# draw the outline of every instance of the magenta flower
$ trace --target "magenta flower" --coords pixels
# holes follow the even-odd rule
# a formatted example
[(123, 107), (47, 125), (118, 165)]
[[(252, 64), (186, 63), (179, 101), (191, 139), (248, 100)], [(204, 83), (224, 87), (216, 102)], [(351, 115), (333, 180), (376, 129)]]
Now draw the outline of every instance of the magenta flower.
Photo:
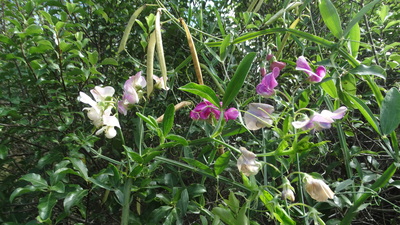
[(276, 67), (280, 69), (280, 70), (284, 69), (284, 68), (286, 65), (286, 63), (277, 61), (275, 61), (271, 63), (270, 68), (272, 70)]
[[(212, 115), (213, 116), (217, 119), (221, 118), (220, 117), (221, 111), (214, 105), (210, 102), (206, 100), (204, 100), (204, 101), (198, 104), (190, 113), (190, 117), (194, 120), (205, 120), (210, 119)], [(234, 120), (238, 117), (239, 113), (237, 109), (233, 108), (228, 108), (224, 113), (224, 117), (226, 121), (230, 120)], [(222, 105), (222, 101), (220, 104)]]
[(257, 93), (263, 96), (264, 97), (269, 97), (275, 94), (274, 88), (278, 85), (276, 79), (279, 76), (280, 70), (278, 67), (275, 67), (272, 72), (264, 76), (260, 84), (257, 85), (256, 89)]
[(339, 119), (343, 118), (344, 115), (347, 110), (347, 108), (343, 106), (333, 112), (326, 110), (324, 110), (320, 113), (316, 113), (309, 118), (305, 120), (301, 121), (296, 121), (292, 122), (292, 125), (296, 128), (300, 128), (304, 130), (313, 129), (316, 131), (319, 131), (325, 129), (329, 129), (334, 121), (334, 119)]
[(326, 74), (326, 70), (324, 66), (319, 66), (314, 73), (312, 69), (311, 69), (307, 61), (304, 57), (305, 56), (300, 56), (297, 61), (296, 64), (296, 70), (298, 70), (303, 71), (309, 75), (308, 81), (316, 83), (319, 82), (324, 78)]

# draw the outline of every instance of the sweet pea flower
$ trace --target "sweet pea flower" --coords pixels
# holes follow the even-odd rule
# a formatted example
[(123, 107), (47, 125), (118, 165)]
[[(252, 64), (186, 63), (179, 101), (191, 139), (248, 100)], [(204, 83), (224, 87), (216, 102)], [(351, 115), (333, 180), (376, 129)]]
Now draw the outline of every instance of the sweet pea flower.
[(166, 81), (165, 83), (163, 77), (160, 77), (153, 75), (153, 79), (156, 83), (155, 84), (155, 88), (160, 89), (166, 90), (166, 91), (170, 89), (166, 86)]
[(78, 100), (82, 102), (90, 105), (92, 107), (86, 107), (82, 110), (87, 111), (88, 117), (96, 128), (100, 128), (96, 133), (96, 135), (101, 135), (104, 131), (106, 138), (112, 138), (116, 136), (116, 131), (114, 127), (121, 128), (118, 120), (115, 116), (111, 115), (111, 112), (114, 107), (115, 102), (112, 97), (115, 91), (114, 88), (108, 86), (104, 87), (97, 86), (90, 91), (94, 98), (94, 100), (81, 91)]
[(269, 105), (270, 104), (256, 103), (250, 103), (249, 105), (249, 109), (244, 115), (244, 119), (247, 129), (252, 130), (257, 130), (263, 128), (267, 126), (271, 126), (273, 122), (272, 118), (271, 120), (271, 115), (274, 110), (273, 106)]
[[(209, 119), (212, 115), (217, 119), (221, 118), (220, 117), (221, 111), (214, 105), (210, 102), (206, 100), (204, 100), (204, 101), (198, 104), (190, 113), (190, 117), (194, 120), (205, 120)], [(224, 112), (224, 117), (226, 121), (230, 120), (234, 120), (238, 117), (239, 113), (237, 109), (235, 108), (230, 108), (225, 111)], [(222, 105), (222, 101), (220, 104)]]
[(264, 76), (260, 84), (257, 85), (256, 89), (257, 93), (263, 96), (264, 97), (269, 97), (275, 94), (274, 88), (278, 85), (276, 79), (279, 76), (280, 70), (278, 67), (274, 67), (272, 72)]
[(295, 201), (295, 195), (293, 190), (295, 189), (291, 186), (291, 185), (289, 181), (286, 177), (283, 177), (283, 182), (282, 187), (283, 189), (281, 193), (282, 199), (287, 199), (293, 202)]
[(275, 61), (271, 63), (270, 68), (272, 70), (276, 67), (280, 69), (280, 70), (284, 69), (284, 68), (286, 65), (286, 63), (278, 61)]
[(110, 139), (115, 137), (116, 136), (116, 132), (115, 127), (121, 128), (118, 120), (115, 116), (109, 115), (111, 114), (111, 110), (108, 110), (104, 113), (103, 118), (103, 126), (94, 134), (98, 135), (102, 134), (104, 131), (106, 138)]
[(240, 173), (241, 171), (244, 175), (248, 176), (252, 175), (256, 175), (261, 168), (261, 163), (255, 160), (256, 156), (253, 152), (248, 151), (246, 148), (242, 147), (240, 147), (240, 150), (242, 154), (238, 159), (237, 162), (237, 166)]
[(308, 81), (316, 83), (319, 82), (324, 78), (326, 74), (326, 70), (324, 66), (320, 66), (315, 70), (317, 71), (313, 72), (304, 56), (300, 56), (297, 61), (296, 64), (296, 70), (298, 70), (303, 71), (309, 75)]
[(142, 98), (143, 97), (143, 93), (142, 89), (146, 86), (146, 79), (141, 75), (141, 71), (136, 74), (136, 75), (132, 76), (125, 82), (124, 87), (124, 91), (123, 98), (118, 103), (118, 111), (124, 115), (127, 115), (128, 110), (131, 105), (139, 103), (141, 97)]
[(344, 115), (347, 110), (347, 108), (343, 106), (333, 112), (326, 110), (324, 110), (320, 113), (316, 113), (309, 118), (305, 120), (301, 121), (296, 121), (292, 122), (292, 125), (296, 128), (301, 128), (304, 130), (313, 129), (316, 131), (320, 131), (324, 129), (329, 129), (334, 121), (334, 119), (339, 119), (343, 118)]
[(333, 199), (335, 194), (334, 193), (324, 181), (319, 179), (316, 179), (307, 174), (306, 174), (303, 180), (305, 184), (305, 188), (307, 192), (311, 197), (312, 198), (319, 202), (323, 202), (328, 200), (329, 199)]

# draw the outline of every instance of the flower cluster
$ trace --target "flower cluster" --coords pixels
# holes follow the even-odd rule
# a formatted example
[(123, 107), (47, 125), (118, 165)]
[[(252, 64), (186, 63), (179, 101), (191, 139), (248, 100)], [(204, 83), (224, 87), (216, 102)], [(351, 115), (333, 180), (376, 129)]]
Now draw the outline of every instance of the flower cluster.
[(121, 128), (119, 122), (115, 115), (111, 115), (115, 103), (112, 96), (115, 92), (114, 88), (109, 86), (105, 87), (96, 86), (94, 89), (90, 90), (91, 93), (94, 98), (94, 100), (86, 94), (80, 91), (79, 101), (90, 105), (92, 107), (86, 107), (82, 110), (87, 111), (87, 116), (92, 122), (96, 128), (100, 128), (96, 133), (96, 135), (101, 135), (104, 131), (106, 138), (112, 138), (116, 136), (116, 132), (115, 127)]
[[(211, 116), (213, 116), (217, 119), (219, 119), (221, 114), (221, 111), (214, 105), (210, 102), (206, 100), (204, 100), (204, 101), (198, 104), (190, 113), (190, 117), (194, 120), (207, 120), (211, 118)], [(239, 113), (237, 109), (235, 108), (230, 108), (224, 111), (224, 117), (226, 121), (230, 120), (234, 120), (238, 117)], [(221, 107), (222, 105), (222, 101), (221, 103)]]

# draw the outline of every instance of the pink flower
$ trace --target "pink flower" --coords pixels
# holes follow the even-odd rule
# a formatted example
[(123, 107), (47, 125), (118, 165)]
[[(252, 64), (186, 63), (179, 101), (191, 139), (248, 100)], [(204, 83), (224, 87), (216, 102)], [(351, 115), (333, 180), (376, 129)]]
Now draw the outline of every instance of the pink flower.
[(319, 66), (314, 73), (312, 69), (311, 69), (307, 61), (304, 57), (305, 56), (300, 56), (297, 61), (296, 64), (296, 70), (298, 70), (303, 71), (309, 75), (309, 76), (308, 80), (311, 82), (315, 82), (313, 83), (319, 82), (324, 78), (326, 74), (326, 70), (324, 66)]
[(278, 67), (275, 67), (272, 72), (264, 76), (260, 84), (257, 85), (256, 89), (257, 93), (263, 96), (264, 97), (269, 97), (275, 94), (274, 88), (278, 85), (276, 79), (279, 76), (280, 70)]
[[(204, 101), (198, 104), (190, 113), (190, 117), (194, 120), (206, 120), (213, 116), (217, 119), (221, 118), (220, 117), (221, 111), (214, 105), (210, 102), (206, 100), (204, 100)], [(235, 108), (228, 108), (224, 113), (224, 117), (226, 121), (230, 120), (234, 120), (238, 117), (239, 113), (237, 109)], [(222, 101), (220, 104), (222, 105)]]
[(334, 121), (334, 119), (339, 119), (343, 118), (344, 115), (347, 110), (347, 108), (343, 106), (332, 112), (327, 110), (323, 110), (321, 113), (316, 113), (309, 118), (305, 120), (301, 121), (296, 121), (292, 122), (292, 125), (296, 128), (302, 128), (303, 130), (314, 129), (315, 131), (319, 131), (323, 129), (329, 129)]

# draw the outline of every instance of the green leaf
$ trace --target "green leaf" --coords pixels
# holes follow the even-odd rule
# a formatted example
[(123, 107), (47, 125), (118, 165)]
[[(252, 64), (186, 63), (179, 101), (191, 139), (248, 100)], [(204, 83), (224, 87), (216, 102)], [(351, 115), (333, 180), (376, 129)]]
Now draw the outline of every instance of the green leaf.
[(132, 150), (133, 149), (127, 146), (123, 145), (123, 147), (127, 153), (129, 158), (133, 161), (136, 162), (141, 163), (143, 162), (143, 158), (139, 155), (140, 154)]
[(228, 164), (230, 160), (230, 151), (226, 151), (226, 152), (218, 157), (215, 162), (214, 167), (215, 175), (217, 175), (221, 174), (228, 165)]
[(400, 94), (398, 89), (396, 88), (391, 88), (387, 93), (382, 103), (380, 115), (380, 123), (382, 132), (384, 135), (388, 135), (398, 127), (400, 123)]
[(71, 207), (75, 206), (81, 203), (82, 203), (82, 199), (88, 194), (88, 190), (86, 190), (80, 189), (82, 190), (78, 190), (71, 192), (69, 192), (67, 196), (65, 198), (63, 204), (65, 210), (69, 215)]
[(224, 39), (220, 47), (220, 60), (223, 61), (226, 59), (227, 53), (227, 47), (228, 47), (230, 43), (231, 36), (229, 33)]
[(239, 92), (244, 82), (251, 67), (256, 54), (257, 53), (253, 52), (248, 54), (243, 58), (243, 59), (239, 65), (234, 75), (228, 85), (225, 93), (223, 97), (223, 103), (222, 108), (224, 109), (232, 102)]
[(360, 75), (374, 75), (384, 79), (386, 79), (386, 75), (385, 70), (381, 67), (376, 65), (370, 66), (363, 65), (359, 65), (348, 72)]
[(46, 180), (41, 177), (41, 175), (34, 173), (29, 173), (31, 174), (27, 174), (22, 177), (21, 176), (21, 180), (24, 180), (30, 182), (35, 187), (42, 190), (46, 188), (48, 188), (48, 184)]
[(165, 138), (171, 140), (172, 140), (184, 146), (187, 146), (188, 145), (188, 141), (183, 137), (179, 135), (172, 134), (168, 134)]
[(357, 108), (361, 112), (364, 117), (373, 128), (378, 134), (381, 134), (381, 131), (380, 133), (378, 122), (372, 112), (366, 104), (360, 99), (354, 96), (347, 94), (345, 94), (352, 102), (353, 103), (355, 108)]
[(35, 34), (39, 34), (43, 33), (43, 31), (41, 27), (35, 24), (31, 24), (33, 25), (30, 25), (26, 28), (25, 33), (27, 35)]
[(238, 213), (240, 207), (240, 203), (238, 199), (236, 197), (234, 193), (234, 192), (231, 191), (229, 195), (229, 196), (228, 200), (224, 200), (225, 202), (231, 210), (233, 212), (236, 214)]
[[(330, 95), (332, 98), (336, 98), (338, 97), (338, 93), (334, 82), (332, 79), (328, 79), (330, 80), (327, 80), (322, 83), (320, 83), (320, 85), (326, 93)], [(326, 75), (326, 78), (330, 76), (328, 75)]]
[(35, 186), (31, 185), (26, 185), (28, 186), (21, 188), (23, 187), (20, 187), (14, 190), (11, 194), (9, 199), (10, 201), (11, 204), (15, 198), (26, 193), (29, 193), (38, 191), (38, 190)]
[(339, 39), (342, 37), (343, 31), (341, 26), (341, 22), (337, 10), (330, 0), (319, 0), (319, 10), (325, 24), (335, 37)]
[(352, 28), (349, 33), (348, 40), (349, 38), (349, 46), (350, 54), (354, 57), (356, 58), (357, 57), (360, 44), (360, 28), (358, 23), (356, 23)]
[(195, 94), (207, 100), (217, 107), (220, 107), (219, 101), (217, 97), (215, 92), (209, 87), (204, 85), (200, 85), (195, 83), (190, 83), (186, 85), (179, 88), (179, 90), (185, 91), (190, 93)]
[(345, 34), (342, 36), (346, 37), (347, 35), (353, 27), (355, 25), (363, 18), (366, 13), (374, 7), (374, 5), (381, 1), (382, 0), (374, 0), (362, 8), (354, 17), (349, 23), (346, 28), (343, 34)]
[(168, 134), (171, 130), (174, 124), (174, 120), (175, 110), (173, 103), (169, 104), (164, 114), (164, 116), (162, 124), (162, 128), (164, 136), (168, 135)]
[(181, 193), (180, 198), (176, 205), (179, 210), (179, 213), (181, 217), (185, 216), (188, 208), (189, 202), (189, 197), (188, 190), (185, 188)]
[(50, 193), (44, 197), (39, 199), (39, 203), (38, 205), (39, 215), (42, 220), (46, 220), (46, 219), (50, 218), (51, 214), (53, 208), (57, 202), (57, 200), (54, 195), (53, 193)]
[(216, 207), (212, 209), (212, 213), (220, 217), (221, 220), (225, 223), (229, 225), (234, 225), (238, 224), (235, 222), (237, 222), (232, 213), (229, 209), (218, 207)]
[(117, 60), (116, 60), (113, 58), (105, 58), (101, 63), (101, 65), (111, 65), (118, 66), (118, 64)]
[(90, 63), (94, 66), (97, 64), (98, 60), (98, 52), (96, 51), (92, 52), (87, 52), (89, 60)]
[(88, 170), (86, 166), (81, 159), (73, 158), (68, 158), (71, 162), (72, 163), (75, 170), (77, 170), (79, 175), (86, 180), (88, 180), (89, 176), (88, 175)]
[(354, 75), (350, 73), (345, 74), (347, 75), (342, 76), (341, 80), (343, 89), (348, 93), (352, 95), (356, 95), (357, 88), (356, 87), (356, 80)]

